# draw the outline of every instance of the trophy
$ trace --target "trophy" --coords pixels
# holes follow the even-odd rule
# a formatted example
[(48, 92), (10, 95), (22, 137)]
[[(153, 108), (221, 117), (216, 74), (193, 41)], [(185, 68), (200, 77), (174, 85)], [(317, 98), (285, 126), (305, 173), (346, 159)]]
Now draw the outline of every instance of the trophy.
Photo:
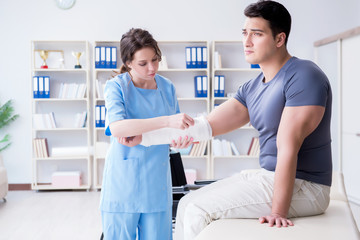
[(42, 65), (41, 64), (41, 68), (46, 69), (48, 68), (48, 66), (46, 62), (47, 57), (48, 59), (48, 53), (49, 55), (48, 51), (44, 50), (40, 50), (39, 52), (40, 56), (43, 60), (44, 61)]
[(79, 61), (80, 57), (82, 54), (82, 52), (72, 52), (72, 54), (75, 58), (76, 56), (77, 62), (77, 63), (74, 67), (75, 69), (82, 68), (82, 66), (81, 66)]

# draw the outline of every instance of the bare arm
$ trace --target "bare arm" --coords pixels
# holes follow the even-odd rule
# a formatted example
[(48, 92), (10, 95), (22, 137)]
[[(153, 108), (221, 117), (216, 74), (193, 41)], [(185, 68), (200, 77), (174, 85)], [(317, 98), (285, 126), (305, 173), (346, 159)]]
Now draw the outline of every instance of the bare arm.
[(260, 222), (269, 222), (270, 226), (276, 225), (278, 227), (290, 225), (293, 225), (291, 221), (287, 219), (287, 216), (291, 201), (295, 179), (297, 162), (297, 156), (300, 148), (305, 138), (314, 131), (319, 124), (325, 112), (325, 108), (320, 106), (303, 106), (299, 107), (285, 107), (281, 119), (277, 136), (277, 163), (275, 173), (274, 192), (272, 206), (272, 215), (260, 218)]
[(194, 121), (191, 117), (183, 113), (174, 115), (157, 117), (156, 118), (142, 119), (126, 119), (114, 122), (109, 125), (111, 133), (115, 137), (122, 137), (137, 136), (149, 131), (166, 127), (184, 129), (190, 126), (194, 125)]
[(240, 127), (249, 122), (249, 116), (247, 108), (236, 99), (232, 98), (222, 104), (216, 108), (208, 115), (207, 120), (209, 121), (212, 131), (213, 136), (221, 135), (236, 129)]

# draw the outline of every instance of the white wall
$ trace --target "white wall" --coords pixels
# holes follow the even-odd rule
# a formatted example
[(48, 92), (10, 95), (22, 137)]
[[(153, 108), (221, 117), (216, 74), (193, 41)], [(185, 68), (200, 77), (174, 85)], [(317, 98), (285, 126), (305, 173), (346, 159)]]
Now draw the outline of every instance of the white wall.
[[(88, 40), (92, 42), (96, 40), (119, 40), (122, 34), (132, 27), (142, 27), (150, 31), (157, 40), (238, 40), (241, 36), (241, 29), (244, 21), (243, 10), (250, 3), (255, 1), (247, 0), (184, 0), (180, 1), (164, 0), (123, 0), (119, 1), (109, 0), (78, 0), (73, 8), (65, 11), (57, 8), (53, 0), (22, 0), (10, 1), (0, 0), (0, 102), (4, 103), (7, 99), (14, 99), (15, 110), (21, 115), (17, 122), (5, 131), (12, 135), (13, 146), (2, 154), (8, 171), (9, 183), (30, 183), (32, 178), (31, 167), (31, 101), (30, 40)], [(293, 16), (293, 24), (288, 45), (290, 53), (301, 58), (313, 59), (313, 42), (317, 40), (328, 36), (360, 25), (360, 18), (358, 14), (360, 7), (360, 2), (356, 0), (304, 0), (300, 1), (288, 0), (281, 0)]]

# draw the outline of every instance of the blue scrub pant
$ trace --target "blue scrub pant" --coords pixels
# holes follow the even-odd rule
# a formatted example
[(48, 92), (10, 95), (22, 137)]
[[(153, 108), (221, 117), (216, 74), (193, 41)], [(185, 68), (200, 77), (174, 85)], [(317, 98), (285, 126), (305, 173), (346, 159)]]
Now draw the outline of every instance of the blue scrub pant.
[(104, 240), (136, 240), (134, 239), (143, 240), (172, 240), (172, 212), (168, 211), (151, 213), (133, 213), (111, 212), (106, 212), (102, 211), (102, 224), (104, 236)]

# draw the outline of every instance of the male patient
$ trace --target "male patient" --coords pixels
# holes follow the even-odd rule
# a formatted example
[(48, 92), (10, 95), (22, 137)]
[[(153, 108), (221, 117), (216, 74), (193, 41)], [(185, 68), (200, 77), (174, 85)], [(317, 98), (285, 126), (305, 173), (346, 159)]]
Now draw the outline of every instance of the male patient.
[(178, 208), (175, 233), (175, 240), (194, 239), (213, 220), (228, 218), (259, 218), (260, 223), (267, 223), (271, 226), (285, 227), (294, 225), (289, 218), (321, 214), (328, 208), (332, 171), (330, 125), (332, 96), (328, 78), (314, 63), (291, 56), (288, 52), (286, 46), (291, 26), (291, 16), (284, 6), (274, 1), (259, 1), (245, 8), (246, 20), (242, 31), (244, 51), (247, 62), (260, 65), (262, 72), (259, 76), (245, 83), (239, 88), (235, 97), (222, 104), (209, 114), (207, 119), (211, 127), (213, 136), (224, 134), (240, 127), (249, 122), (260, 132), (260, 164), (262, 169), (258, 171), (245, 171), (192, 192), (181, 199)]

